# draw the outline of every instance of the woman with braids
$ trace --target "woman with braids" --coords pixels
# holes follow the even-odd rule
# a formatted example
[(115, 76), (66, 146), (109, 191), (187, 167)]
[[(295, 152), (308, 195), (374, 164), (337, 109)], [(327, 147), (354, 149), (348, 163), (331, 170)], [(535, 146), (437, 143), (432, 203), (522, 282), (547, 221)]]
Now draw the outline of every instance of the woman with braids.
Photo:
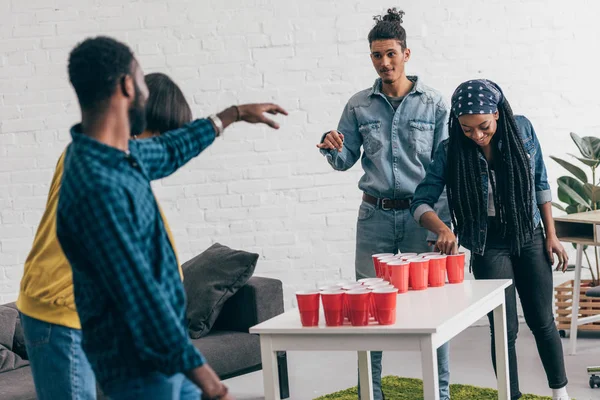
[[(436, 248), (447, 254), (456, 253), (459, 244), (471, 250), (473, 272), (476, 279), (512, 279), (514, 284), (506, 290), (506, 303), (511, 399), (520, 399), (515, 346), (518, 324), (515, 289), (519, 293), (527, 325), (533, 332), (544, 369), (555, 400), (568, 400), (566, 375), (561, 341), (555, 324), (552, 309), (552, 267), (555, 253), (558, 258), (558, 269), (565, 270), (568, 262), (567, 254), (557, 238), (551, 211), (551, 196), (540, 145), (530, 121), (522, 116), (514, 116), (510, 106), (498, 85), (488, 80), (470, 80), (460, 85), (453, 94), (449, 124), (449, 138), (438, 149), (424, 179), (417, 188), (410, 209), (416, 221), (429, 230), (438, 234)], [(447, 191), (454, 233), (440, 220), (432, 208), (445, 187)], [(491, 312), (489, 317), (492, 334), (492, 361), (495, 369), (493, 317)]]

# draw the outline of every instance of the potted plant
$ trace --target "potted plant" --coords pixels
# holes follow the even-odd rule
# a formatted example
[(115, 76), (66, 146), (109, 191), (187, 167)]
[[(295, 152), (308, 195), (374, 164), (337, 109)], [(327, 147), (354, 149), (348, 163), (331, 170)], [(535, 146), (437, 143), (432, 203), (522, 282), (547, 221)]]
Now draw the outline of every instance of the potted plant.
[[(553, 202), (553, 206), (569, 214), (591, 211), (600, 209), (600, 189), (598, 177), (596, 171), (600, 163), (600, 138), (588, 136), (583, 138), (571, 132), (570, 136), (580, 152), (580, 156), (568, 153), (571, 157), (591, 170), (591, 177), (581, 168), (563, 159), (553, 156), (549, 156), (567, 170), (572, 176), (562, 176), (558, 178), (558, 198), (563, 204)], [(597, 314), (600, 303), (600, 298), (589, 298), (584, 294), (590, 286), (596, 286), (600, 284), (600, 266), (597, 248), (584, 246), (584, 255), (591, 274), (591, 280), (581, 280), (581, 286), (579, 314), (583, 317)], [(556, 287), (556, 302), (558, 327), (562, 330), (570, 328), (571, 303), (573, 292), (573, 281), (571, 280)], [(579, 330), (600, 330), (600, 323), (579, 326)], [(592, 249), (593, 254), (591, 259), (587, 251)]]

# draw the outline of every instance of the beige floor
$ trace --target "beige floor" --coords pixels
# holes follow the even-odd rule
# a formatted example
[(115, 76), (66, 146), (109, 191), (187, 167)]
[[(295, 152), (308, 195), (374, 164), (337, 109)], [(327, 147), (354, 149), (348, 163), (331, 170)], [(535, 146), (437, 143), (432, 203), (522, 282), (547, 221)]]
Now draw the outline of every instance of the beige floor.
[[(354, 385), (356, 381), (356, 354), (348, 352), (293, 352), (288, 355), (290, 380), (291, 400), (307, 400)], [(471, 328), (461, 334), (451, 342), (451, 382), (469, 384), (486, 387), (495, 387), (495, 379), (489, 357), (489, 328), (481, 326)], [(569, 388), (570, 394), (578, 400), (600, 400), (600, 389), (589, 389), (586, 367), (590, 365), (600, 365), (600, 335), (584, 334), (578, 342), (579, 354), (575, 356), (566, 356), (567, 373), (570, 381)], [(533, 337), (526, 325), (521, 325), (518, 347), (521, 389), (524, 393), (533, 393), (543, 395), (550, 394)], [(420, 355), (416, 352), (392, 352), (384, 354), (384, 375), (395, 375), (420, 378)], [(229, 380), (226, 383), (238, 400), (258, 400), (264, 398), (262, 384), (262, 372), (258, 372)], [(566, 339), (562, 343), (566, 347)]]

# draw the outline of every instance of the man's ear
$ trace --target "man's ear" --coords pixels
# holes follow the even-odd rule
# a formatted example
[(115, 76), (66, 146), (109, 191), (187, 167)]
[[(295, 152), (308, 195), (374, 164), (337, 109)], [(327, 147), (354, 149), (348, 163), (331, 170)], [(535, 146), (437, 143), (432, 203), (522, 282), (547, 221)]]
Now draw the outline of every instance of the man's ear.
[(403, 51), (404, 55), (404, 62), (408, 62), (411, 56), (411, 50), (408, 48), (407, 48)]
[(129, 98), (134, 98), (135, 96), (135, 86), (133, 80), (133, 78), (129, 75), (124, 75), (121, 79), (120, 85), (122, 94), (126, 97)]

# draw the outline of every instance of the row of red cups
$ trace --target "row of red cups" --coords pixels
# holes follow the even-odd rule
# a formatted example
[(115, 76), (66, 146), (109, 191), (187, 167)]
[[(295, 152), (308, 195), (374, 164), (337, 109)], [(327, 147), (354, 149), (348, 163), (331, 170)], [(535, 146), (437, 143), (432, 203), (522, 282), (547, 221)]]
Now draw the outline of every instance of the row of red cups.
[(395, 255), (387, 253), (385, 254), (376, 254), (372, 256), (376, 274), (377, 276), (389, 282), (399, 290), (399, 293), (404, 293), (408, 291), (409, 287), (415, 290), (423, 290), (429, 287), (439, 287), (444, 285), (446, 280), (446, 274), (450, 283), (460, 283), (464, 281), (464, 270), (465, 254), (461, 253), (454, 255), (442, 255), (439, 253), (424, 253), (420, 254), (412, 253), (408, 253)]
[(398, 290), (389, 283), (377, 278), (372, 278), (354, 282), (323, 287), (319, 291), (306, 291), (296, 292), (302, 326), (317, 326), (319, 321), (320, 299), (322, 303), (327, 326), (342, 326), (345, 319), (349, 320), (350, 324), (354, 326), (363, 326), (368, 325), (370, 318), (374, 319), (378, 324), (387, 325), (395, 323), (396, 317), (396, 302)]

